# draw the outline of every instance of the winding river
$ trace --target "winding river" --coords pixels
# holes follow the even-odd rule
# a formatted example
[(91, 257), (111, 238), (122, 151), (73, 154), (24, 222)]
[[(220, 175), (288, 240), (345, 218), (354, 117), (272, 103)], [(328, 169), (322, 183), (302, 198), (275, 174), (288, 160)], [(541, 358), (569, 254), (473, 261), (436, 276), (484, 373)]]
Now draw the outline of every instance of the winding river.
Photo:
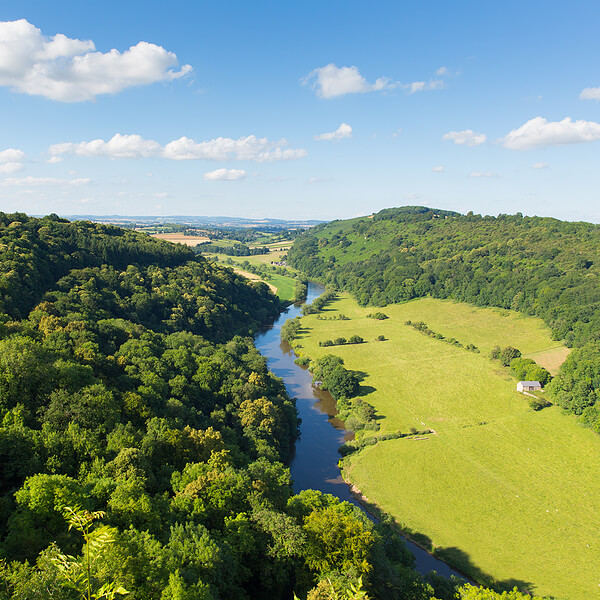
[[(284, 321), (302, 314), (299, 306), (291, 306), (282, 312), (273, 324), (259, 333), (255, 338), (256, 347), (267, 359), (270, 370), (276, 375), (282, 378), (290, 396), (296, 398), (298, 411), (301, 419), (301, 433), (295, 444), (295, 450), (290, 467), (296, 493), (304, 489), (313, 489), (332, 494), (340, 499), (358, 505), (346, 483), (342, 479), (338, 465), (339, 456), (338, 448), (343, 442), (352, 438), (352, 434), (345, 430), (342, 422), (336, 416), (335, 402), (329, 393), (313, 388), (311, 376), (307, 369), (294, 364), (295, 355), (290, 345), (280, 340), (280, 331)], [(433, 570), (447, 577), (451, 575), (462, 576), (447, 565), (414, 544), (407, 541), (408, 546), (415, 556), (417, 570), (423, 574)], [(307, 303), (310, 303), (325, 290), (322, 286), (310, 282), (308, 289)]]

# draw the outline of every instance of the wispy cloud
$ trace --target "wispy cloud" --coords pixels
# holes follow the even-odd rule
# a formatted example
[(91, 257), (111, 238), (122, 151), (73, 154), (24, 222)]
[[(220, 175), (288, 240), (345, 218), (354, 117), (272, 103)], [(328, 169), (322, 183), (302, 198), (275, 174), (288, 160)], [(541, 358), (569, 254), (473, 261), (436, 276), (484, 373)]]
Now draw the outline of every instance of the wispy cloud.
[(43, 35), (42, 31), (24, 19), (16, 21), (0, 22), (0, 85), (9, 87), (16, 91), (32, 95), (40, 95), (60, 102), (76, 102), (93, 100), (101, 94), (114, 94), (130, 87), (149, 84), (160, 81), (171, 81), (182, 77), (192, 71), (191, 65), (184, 65), (178, 70), (178, 60), (175, 54), (155, 44), (141, 41), (122, 53), (115, 49), (105, 53), (97, 52), (93, 41), (73, 39), (59, 33), (50, 38)]
[(444, 171), (444, 166), (434, 166), (432, 169), (433, 172), (436, 173), (440, 173)]
[(513, 130), (500, 140), (504, 147), (513, 150), (525, 150), (550, 146), (584, 143), (600, 139), (600, 124), (592, 121), (578, 120), (574, 121), (569, 117), (557, 122), (550, 122), (541, 117), (535, 117), (517, 129)]
[(496, 173), (490, 172), (482, 172), (474, 171), (469, 174), (468, 177), (473, 178), (502, 178), (502, 175)]
[(29, 177), (15, 178), (8, 178), (0, 182), (0, 185), (5, 186), (25, 187), (26, 186), (77, 186), (89, 184), (92, 180), (89, 178), (83, 178), (69, 179), (45, 177), (37, 177), (27, 176)]
[(337, 130), (332, 132), (325, 133), (318, 135), (314, 136), (314, 140), (319, 141), (336, 141), (345, 138), (350, 138), (352, 135), (352, 127), (346, 123), (341, 123)]

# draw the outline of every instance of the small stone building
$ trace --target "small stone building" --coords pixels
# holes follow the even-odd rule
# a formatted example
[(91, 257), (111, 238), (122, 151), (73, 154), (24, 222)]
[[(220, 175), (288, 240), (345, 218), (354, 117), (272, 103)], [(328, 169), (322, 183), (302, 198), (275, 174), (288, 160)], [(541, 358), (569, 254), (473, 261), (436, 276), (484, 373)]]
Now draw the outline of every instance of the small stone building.
[(542, 389), (542, 387), (539, 381), (520, 381), (517, 385), (517, 391), (521, 392), (532, 391), (538, 391)]

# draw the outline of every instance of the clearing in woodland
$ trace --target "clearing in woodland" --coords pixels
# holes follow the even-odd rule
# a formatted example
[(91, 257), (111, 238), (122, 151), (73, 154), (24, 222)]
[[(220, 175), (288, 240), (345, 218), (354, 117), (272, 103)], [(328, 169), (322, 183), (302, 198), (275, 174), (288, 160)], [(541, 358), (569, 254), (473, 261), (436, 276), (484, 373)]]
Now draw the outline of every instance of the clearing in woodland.
[[(597, 596), (600, 582), (596, 567), (600, 560), (600, 483), (600, 438), (554, 407), (535, 412), (529, 407), (528, 397), (516, 392), (516, 382), (507, 369), (488, 357), (493, 345), (517, 347), (525, 356), (551, 358), (554, 372), (568, 353), (554, 342), (542, 321), (513, 312), (427, 298), (381, 308), (362, 308), (347, 295), (341, 295), (320, 314), (302, 318), (303, 331), (295, 342), (298, 352), (314, 358), (330, 353), (343, 357), (347, 368), (362, 372), (361, 397), (375, 407), (381, 428), (377, 435), (389, 432), (431, 429), (438, 433), (420, 441), (410, 438), (381, 441), (343, 460), (345, 474), (369, 499), (397, 518), (421, 542), (469, 575), (485, 582), (493, 580), (541, 594), (581, 600)], [(433, 332), (479, 348), (480, 354), (429, 336), (405, 324), (406, 320), (423, 321)], [(361, 335), (364, 344), (319, 347), (319, 341)], [(390, 318), (379, 320), (366, 317), (369, 313), (382, 312)], [(348, 320), (336, 319), (341, 312)], [(385, 341), (374, 341), (383, 334)]]

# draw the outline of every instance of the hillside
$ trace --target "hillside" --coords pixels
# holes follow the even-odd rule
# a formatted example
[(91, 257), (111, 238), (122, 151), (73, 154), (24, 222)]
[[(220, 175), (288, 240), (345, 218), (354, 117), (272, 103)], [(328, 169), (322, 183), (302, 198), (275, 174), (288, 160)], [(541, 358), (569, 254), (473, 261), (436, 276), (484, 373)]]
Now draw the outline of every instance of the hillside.
[(384, 210), (372, 216), (318, 225), (297, 239), (287, 255), (289, 263), (309, 276), (351, 293), (361, 306), (372, 305), (380, 306), (427, 296), (443, 299), (449, 298), (482, 306), (495, 306), (541, 317), (551, 329), (553, 337), (575, 348), (548, 390), (563, 408), (581, 416), (585, 423), (600, 432), (599, 411), (595, 405), (600, 389), (600, 294), (600, 227), (589, 223), (571, 223), (548, 218), (502, 215), (495, 217), (456, 213), (420, 207), (404, 207)]

